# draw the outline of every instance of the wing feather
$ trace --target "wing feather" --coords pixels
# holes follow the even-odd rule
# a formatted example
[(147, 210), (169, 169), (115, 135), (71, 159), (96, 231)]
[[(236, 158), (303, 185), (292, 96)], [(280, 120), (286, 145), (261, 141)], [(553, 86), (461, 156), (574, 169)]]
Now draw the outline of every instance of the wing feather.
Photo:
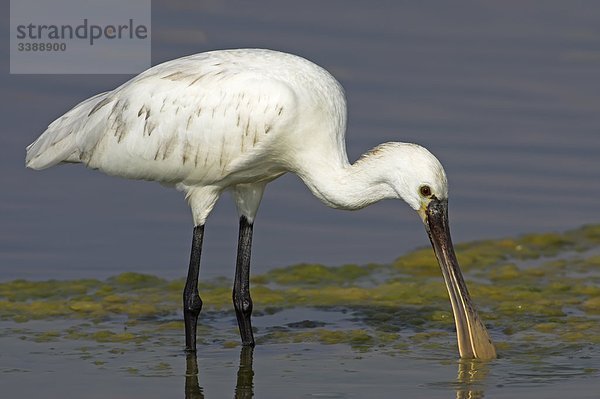
[(294, 101), (293, 90), (275, 79), (266, 79), (263, 75), (223, 63), (199, 63), (195, 60), (179, 60), (150, 70), (110, 93), (111, 102), (104, 105), (99, 109), (108, 109), (104, 133), (99, 143), (82, 149), (80, 160), (90, 166), (118, 176), (161, 181), (168, 183), (185, 182), (202, 182), (221, 179), (233, 170), (235, 165), (254, 156), (290, 121), (289, 114), (283, 114), (281, 109)]
[(102, 106), (110, 102), (109, 91), (90, 98), (80, 103), (68, 112), (50, 124), (42, 135), (27, 147), (26, 166), (35, 169), (44, 169), (65, 161), (70, 161), (70, 157), (77, 154), (79, 150), (82, 136), (86, 136), (90, 140), (98, 140), (101, 132), (98, 128), (100, 123), (98, 114), (94, 115)]
[(166, 183), (206, 183), (219, 180), (241, 168), (272, 154), (267, 149), (295, 120), (294, 105), (296, 101), (294, 89), (276, 75), (270, 75), (268, 68), (254, 68), (237, 60), (234, 54), (220, 52), (199, 54), (174, 60), (156, 66), (144, 72), (112, 91), (100, 94), (84, 101), (49, 126), (45, 133), (27, 148), (27, 166), (40, 169), (62, 162), (80, 162), (109, 174), (129, 178), (154, 180)]

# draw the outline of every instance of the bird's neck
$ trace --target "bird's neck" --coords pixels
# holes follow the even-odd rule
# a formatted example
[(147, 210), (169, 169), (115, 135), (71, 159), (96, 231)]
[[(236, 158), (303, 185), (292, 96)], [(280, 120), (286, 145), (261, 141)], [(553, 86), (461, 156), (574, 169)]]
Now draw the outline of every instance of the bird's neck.
[(398, 194), (388, 183), (384, 173), (385, 169), (380, 163), (378, 158), (371, 156), (370, 151), (353, 164), (346, 162), (339, 163), (323, 162), (314, 162), (308, 171), (299, 174), (312, 193), (324, 203), (333, 208), (353, 210), (362, 208), (384, 199), (398, 198)]

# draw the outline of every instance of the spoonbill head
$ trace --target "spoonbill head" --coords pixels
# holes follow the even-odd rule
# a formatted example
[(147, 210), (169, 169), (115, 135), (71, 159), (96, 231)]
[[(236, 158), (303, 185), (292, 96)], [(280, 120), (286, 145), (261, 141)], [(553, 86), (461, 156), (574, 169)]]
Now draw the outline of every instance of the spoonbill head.
[(357, 166), (364, 162), (370, 164), (366, 168), (381, 173), (381, 180), (392, 189), (390, 196), (403, 199), (410, 207), (416, 210), (424, 224), (443, 275), (448, 292), (455, 320), (460, 357), (467, 358), (489, 359), (497, 357), (490, 337), (473, 304), (462, 275), (455, 253), (451, 237), (448, 216), (448, 183), (445, 171), (438, 159), (425, 148), (415, 144), (405, 143), (384, 143), (371, 150), (356, 162)]

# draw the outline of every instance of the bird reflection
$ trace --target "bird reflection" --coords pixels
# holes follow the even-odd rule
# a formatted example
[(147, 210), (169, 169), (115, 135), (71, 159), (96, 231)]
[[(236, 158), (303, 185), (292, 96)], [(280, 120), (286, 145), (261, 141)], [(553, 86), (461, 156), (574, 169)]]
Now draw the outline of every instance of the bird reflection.
[(480, 399), (484, 397), (483, 383), (488, 374), (489, 370), (487, 362), (469, 359), (461, 359), (458, 364), (458, 368), (456, 396), (457, 399)]
[[(254, 375), (253, 366), (253, 348), (244, 346), (241, 350), (239, 366), (237, 374), (237, 380), (234, 395), (234, 399), (248, 399), (254, 397), (253, 386), (253, 379)], [(197, 358), (195, 353), (188, 353), (186, 356), (185, 393), (185, 399), (205, 399), (202, 387), (199, 385), (198, 376), (198, 367)]]
[[(489, 372), (489, 363), (479, 360), (461, 359), (458, 363), (458, 373), (455, 387), (457, 399), (480, 399), (485, 397), (484, 388), (484, 382)], [(240, 358), (234, 395), (234, 399), (249, 399), (254, 397), (254, 385), (253, 380), (254, 376), (253, 365), (253, 348), (245, 346), (240, 350)], [(195, 353), (187, 353), (186, 358), (185, 393), (185, 399), (204, 399), (205, 397), (203, 390), (198, 381), (198, 367), (197, 358)]]

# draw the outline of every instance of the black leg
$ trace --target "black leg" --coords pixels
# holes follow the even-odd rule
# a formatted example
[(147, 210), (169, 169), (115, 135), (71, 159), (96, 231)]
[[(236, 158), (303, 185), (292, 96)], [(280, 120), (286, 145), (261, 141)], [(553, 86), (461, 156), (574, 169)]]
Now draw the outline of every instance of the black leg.
[(200, 261), (202, 244), (204, 232), (204, 225), (194, 227), (189, 269), (183, 295), (183, 307), (185, 327), (186, 351), (191, 352), (196, 352), (196, 339), (197, 319), (202, 307), (202, 301), (198, 293), (198, 284)]
[(233, 301), (243, 346), (249, 346), (253, 347), (255, 345), (251, 323), (251, 316), (253, 304), (250, 294), (249, 279), (252, 236), (253, 226), (245, 216), (241, 216), (240, 223), (237, 258), (235, 278), (233, 290)]

